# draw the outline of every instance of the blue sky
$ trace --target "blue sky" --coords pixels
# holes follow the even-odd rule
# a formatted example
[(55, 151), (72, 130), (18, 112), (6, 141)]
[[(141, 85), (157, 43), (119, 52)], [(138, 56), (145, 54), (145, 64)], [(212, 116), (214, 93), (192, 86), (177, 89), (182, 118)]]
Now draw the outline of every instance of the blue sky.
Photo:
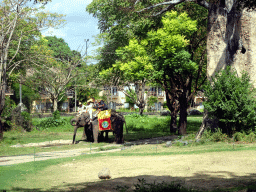
[(86, 11), (86, 6), (92, 2), (92, 0), (53, 0), (44, 7), (51, 12), (56, 12), (61, 14), (65, 14), (66, 25), (59, 29), (55, 29), (51, 28), (46, 31), (43, 31), (43, 35), (48, 36), (57, 36), (58, 38), (62, 38), (68, 43), (69, 47), (73, 50), (77, 50), (81, 51), (83, 45), (83, 50), (85, 54), (85, 39), (89, 39), (87, 54), (92, 56), (93, 52), (97, 47), (93, 47), (92, 43), (95, 41), (93, 36), (95, 36), (100, 33), (97, 25), (99, 21)]

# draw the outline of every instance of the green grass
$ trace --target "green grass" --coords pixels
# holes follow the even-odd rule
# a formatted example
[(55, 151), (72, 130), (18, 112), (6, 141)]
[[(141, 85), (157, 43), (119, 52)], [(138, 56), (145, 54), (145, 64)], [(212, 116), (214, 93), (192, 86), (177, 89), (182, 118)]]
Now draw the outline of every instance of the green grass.
[[(50, 127), (38, 130), (34, 128), (31, 132), (10, 131), (4, 133), (4, 139), (0, 143), (0, 156), (16, 155), (27, 154), (32, 154), (36, 149), (36, 152), (49, 151), (70, 149), (80, 147), (79, 145), (71, 146), (63, 145), (65, 146), (57, 146), (49, 148), (33, 147), (29, 147), (17, 148), (11, 147), (11, 145), (33, 143), (56, 140), (72, 140), (73, 134), (73, 127), (68, 123), (58, 127)], [(126, 130), (124, 128), (124, 141), (133, 141), (141, 139), (146, 139), (156, 137), (167, 136), (172, 134), (169, 131), (169, 127), (170, 117), (154, 116), (139, 116), (139, 115), (135, 117), (127, 115), (125, 117), (129, 133), (130, 134), (126, 134)], [(188, 117), (188, 133), (192, 133), (198, 130), (200, 126), (200, 121), (202, 121), (202, 117)], [(42, 121), (46, 118), (33, 118), (33, 124), (35, 128)], [(76, 140), (80, 140), (82, 133), (83, 128), (79, 128), (77, 134)], [(62, 117), (68, 122), (74, 117)], [(114, 136), (110, 133), (109, 136), (110, 140), (114, 141)], [(101, 146), (101, 144), (98, 145)]]
[[(256, 150), (256, 143), (246, 144), (237, 144), (221, 142), (215, 142), (209, 141), (207, 142), (193, 142), (185, 146), (178, 146), (166, 147), (165, 144), (153, 145), (145, 145), (129, 147), (123, 146), (125, 149), (118, 152), (98, 154), (84, 155), (73, 157), (26, 163), (9, 166), (0, 166), (0, 189), (6, 189), (14, 183), (18, 181), (25, 181), (26, 175), (29, 174), (35, 174), (51, 165), (56, 165), (75, 160), (91, 159), (93, 161), (94, 158), (105, 156), (113, 157), (116, 156), (139, 156), (178, 155), (182, 154), (186, 155), (191, 154), (200, 154), (212, 152), (238, 151), (249, 150)], [(64, 140), (71, 140), (73, 135), (73, 126), (68, 124), (58, 127), (49, 127), (45, 129), (37, 130), (35, 129), (31, 132), (8, 131), (4, 133), (4, 140), (0, 142), (0, 156), (27, 154), (32, 154), (36, 152), (56, 151), (79, 148), (98, 147), (100, 148), (94, 151), (101, 151), (123, 147), (112, 147), (110, 146), (106, 148), (102, 147), (107, 143), (91, 144), (89, 147), (89, 143), (81, 142), (76, 145), (72, 145), (54, 146), (49, 148), (35, 147), (14, 148), (9, 146), (19, 143), (23, 144), (63, 139)], [(171, 135), (169, 132), (169, 127), (170, 117), (152, 116), (133, 116), (129, 115), (125, 117), (129, 132), (127, 135), (124, 129), (124, 140), (129, 141)], [(202, 116), (188, 116), (187, 132), (190, 134), (184, 139), (189, 140), (193, 140), (202, 122)], [(35, 125), (39, 124), (42, 119), (34, 118), (32, 123)], [(82, 128), (79, 128), (77, 135), (77, 141), (82, 136)], [(207, 138), (215, 137), (208, 133)], [(113, 141), (113, 135), (111, 134), (109, 136)], [(71, 117), (67, 117), (67, 122)], [(238, 188), (234, 188), (235, 192)], [(240, 137), (244, 135), (241, 133)]]
[[(234, 149), (232, 144), (222, 143), (215, 143), (211, 144), (194, 146), (175, 146), (166, 148), (164, 144), (154, 145), (133, 146), (133, 147), (117, 152), (86, 155), (80, 155), (80, 156), (49, 160), (32, 162), (15, 165), (9, 166), (0, 166), (0, 189), (11, 189), (10, 186), (13, 186), (13, 183), (27, 181), (27, 188), (29, 188), (29, 183), (26, 179), (26, 176), (33, 174), (36, 176), (39, 172), (45, 169), (50, 166), (56, 165), (60, 165), (64, 163), (77, 161), (88, 162), (92, 162), (95, 158), (104, 157), (109, 157), (122, 156), (152, 156), (175, 155), (179, 155), (200, 154), (212, 152), (238, 151), (253, 150), (253, 152), (256, 148), (256, 144), (239, 144), (234, 146)], [(234, 190), (238, 188), (234, 188)], [(111, 147), (108, 148), (111, 149)], [(157, 146), (157, 152), (156, 148)]]

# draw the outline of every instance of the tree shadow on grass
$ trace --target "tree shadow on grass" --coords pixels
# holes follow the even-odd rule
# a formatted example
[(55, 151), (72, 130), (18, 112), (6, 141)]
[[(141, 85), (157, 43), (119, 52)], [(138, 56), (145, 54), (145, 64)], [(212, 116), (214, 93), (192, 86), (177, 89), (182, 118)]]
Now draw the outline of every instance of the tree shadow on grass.
[(47, 190), (40, 189), (18, 188), (12, 188), (11, 191), (17, 191), (40, 192), (47, 191), (64, 192), (68, 191), (73, 192), (111, 192), (117, 191), (116, 188), (118, 186), (128, 186), (128, 191), (132, 191), (135, 189), (134, 184), (138, 184), (138, 179), (145, 179), (146, 183), (162, 183), (162, 182), (179, 184), (190, 189), (195, 189), (201, 191), (219, 191), (223, 192), (232, 191), (238, 191), (249, 192), (256, 191), (256, 174), (249, 174), (246, 176), (239, 176), (232, 172), (223, 171), (213, 172), (200, 172), (194, 173), (194, 175), (190, 177), (181, 177), (161, 176), (147, 175), (143, 175), (132, 177), (123, 177), (107, 180), (101, 180), (94, 182), (73, 183), (65, 184), (58, 186), (53, 187)]

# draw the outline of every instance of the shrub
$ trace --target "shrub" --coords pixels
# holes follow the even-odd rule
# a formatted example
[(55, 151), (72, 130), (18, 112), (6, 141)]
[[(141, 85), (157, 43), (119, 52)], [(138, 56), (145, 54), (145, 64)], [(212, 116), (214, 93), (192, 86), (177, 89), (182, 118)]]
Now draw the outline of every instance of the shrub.
[(228, 135), (224, 133), (222, 133), (222, 130), (218, 128), (217, 130), (216, 128), (214, 132), (213, 132), (210, 130), (206, 130), (203, 134), (200, 142), (202, 143), (209, 142), (225, 142), (230, 141), (230, 139)]
[(29, 131), (33, 130), (32, 129), (32, 118), (30, 114), (31, 113), (29, 113), (25, 111), (24, 111), (22, 112), (21, 113), (22, 120), (21, 122), (21, 126), (22, 126), (24, 130)]
[(154, 104), (158, 102), (158, 101), (157, 97), (153, 96), (150, 96), (148, 99), (147, 104), (148, 102), (148, 108), (151, 112), (152, 109), (154, 109)]
[(189, 111), (189, 115), (202, 115), (202, 113), (198, 110), (194, 109)]
[(241, 141), (248, 142), (252, 143), (250, 142), (255, 142), (256, 138), (256, 137), (255, 133), (251, 131), (249, 134), (247, 134), (244, 132), (236, 132), (233, 136), (234, 141)]
[(241, 141), (245, 140), (246, 133), (244, 132), (240, 133), (242, 132), (236, 132), (235, 134), (234, 132), (233, 138), (235, 142), (237, 141)]
[(60, 119), (60, 112), (57, 110), (53, 112), (53, 118), (56, 119)]
[[(143, 177), (142, 179), (138, 179), (139, 183), (134, 185), (135, 187), (134, 192), (161, 192), (165, 191), (178, 192), (189, 192), (193, 191), (195, 192), (198, 190), (188, 189), (184, 187), (179, 184), (171, 183), (161, 182), (163, 183), (146, 183), (145, 179)], [(129, 189), (129, 187), (125, 186), (117, 186), (115, 189), (120, 192), (124, 192), (128, 190), (126, 189)]]
[(5, 106), (1, 115), (2, 119), (3, 124), (4, 122), (4, 127), (5, 131), (10, 130), (11, 128), (12, 112), (14, 108), (15, 110), (16, 105), (14, 101), (9, 97), (5, 97)]
[(212, 78), (212, 83), (209, 81), (205, 87), (205, 95), (207, 99), (204, 103), (205, 108), (211, 118), (217, 118), (219, 121), (219, 126), (222, 130), (224, 132), (231, 136), (232, 130), (239, 131), (246, 131), (250, 129), (255, 127), (256, 123), (256, 102), (254, 97), (255, 89), (253, 89), (250, 83), (250, 79), (247, 73), (243, 72), (241, 78), (237, 77), (236, 73), (231, 71), (230, 67), (227, 67), (227, 69), (223, 70)]
[(164, 111), (159, 114), (162, 116), (170, 116), (171, 114), (172, 113), (168, 110), (166, 111)]
[(43, 128), (53, 127), (57, 127), (62, 125), (66, 125), (68, 123), (66, 119), (60, 117), (60, 113), (57, 109), (54, 113), (53, 111), (53, 117), (50, 117), (45, 119), (41, 121), (36, 126)]
[(256, 136), (254, 132), (251, 132), (250, 134), (246, 136), (246, 141), (249, 142), (255, 142), (256, 138)]

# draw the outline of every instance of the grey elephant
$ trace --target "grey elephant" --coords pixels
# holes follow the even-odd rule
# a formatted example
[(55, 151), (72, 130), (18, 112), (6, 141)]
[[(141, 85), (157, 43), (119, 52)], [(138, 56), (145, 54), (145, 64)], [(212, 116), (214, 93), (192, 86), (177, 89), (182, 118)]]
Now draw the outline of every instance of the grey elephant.
[[(92, 122), (93, 123), (90, 122), (89, 113), (87, 112), (83, 112), (71, 120), (71, 125), (74, 126), (73, 142), (71, 143), (73, 144), (75, 143), (75, 139), (77, 130), (79, 127), (84, 127), (84, 129), (82, 139), (84, 140), (86, 135), (88, 141), (90, 141), (96, 143), (99, 141), (104, 139), (103, 133), (105, 132), (106, 136), (105, 135), (105, 140), (109, 139), (108, 138), (108, 132), (110, 131), (99, 131), (99, 126), (98, 121), (97, 119)], [(111, 110), (111, 124), (113, 133), (115, 136), (115, 143), (123, 143), (123, 126), (125, 122), (125, 118), (120, 114), (118, 114), (115, 110)], [(126, 128), (126, 132), (128, 133), (127, 126)]]

